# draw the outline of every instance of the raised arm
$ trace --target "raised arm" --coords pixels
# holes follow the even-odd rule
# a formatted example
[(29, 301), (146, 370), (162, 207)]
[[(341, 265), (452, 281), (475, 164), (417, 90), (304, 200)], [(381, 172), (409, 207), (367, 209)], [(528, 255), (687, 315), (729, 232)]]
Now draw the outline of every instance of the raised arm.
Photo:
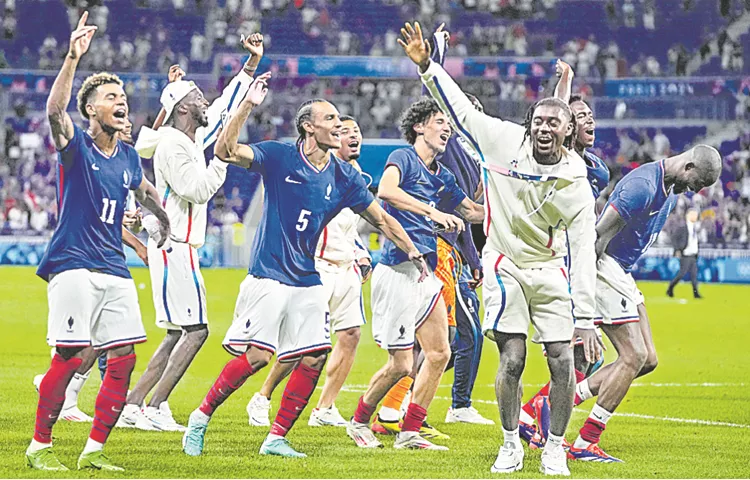
[(52, 137), (57, 150), (63, 150), (74, 136), (74, 128), (72, 120), (66, 110), (71, 98), (71, 91), (76, 69), (82, 55), (87, 52), (97, 27), (92, 25), (85, 25), (89, 12), (84, 12), (75, 30), (71, 33), (68, 53), (65, 57), (62, 67), (51, 88), (46, 107), (47, 116), (50, 123)]
[(520, 128), (517, 124), (489, 116), (477, 110), (470, 100), (446, 71), (437, 63), (430, 60), (430, 45), (423, 37), (420, 25), (417, 22), (413, 28), (408, 22), (401, 30), (403, 38), (398, 40), (408, 57), (417, 65), (421, 79), (428, 92), (436, 101), (441, 109), (450, 119), (455, 129), (477, 152), (485, 160), (483, 151), (499, 151), (500, 147), (495, 146), (502, 143), (502, 148), (508, 149), (503, 138), (509, 129)]
[(239, 134), (243, 126), (253, 109), (262, 103), (266, 96), (268, 91), (267, 83), (271, 76), (270, 72), (267, 72), (257, 78), (252, 84), (245, 97), (240, 104), (236, 113), (221, 132), (216, 143), (214, 153), (217, 158), (225, 162), (248, 168), (251, 166), (254, 159), (254, 153), (251, 147), (247, 145), (238, 144)]
[(253, 77), (263, 54), (263, 36), (257, 33), (246, 37), (241, 35), (241, 45), (250, 55), (243, 68), (229, 83), (223, 90), (221, 95), (211, 103), (207, 111), (208, 127), (201, 129), (199, 133), (205, 148), (214, 143), (220, 134), (220, 130), (227, 119), (234, 115), (253, 81)]
[(161, 205), (158, 193), (156, 189), (144, 176), (139, 186), (135, 191), (136, 198), (140, 204), (151, 212), (159, 220), (159, 228), (161, 236), (160, 240), (157, 246), (161, 247), (169, 237), (170, 233), (170, 222), (166, 212)]
[[(185, 76), (185, 73), (178, 64), (170, 66), (168, 76), (169, 84), (180, 80)], [(163, 124), (166, 119), (166, 110), (162, 107), (159, 112), (152, 126), (152, 130), (158, 130)]]
[(572, 84), (574, 73), (571, 66), (562, 60), (558, 59), (556, 63), (556, 74), (559, 79), (558, 83), (555, 89), (554, 96), (559, 99), (563, 100), (566, 104), (569, 103), (572, 91)]
[(401, 250), (408, 254), (409, 259), (417, 267), (421, 274), (419, 282), (428, 276), (428, 269), (423, 257), (411, 240), (406, 232), (401, 225), (380, 206), (375, 200), (373, 202), (359, 214), (369, 223), (378, 229)]
[(378, 197), (398, 209), (407, 211), (430, 218), (433, 221), (441, 225), (448, 231), (462, 231), (464, 228), (464, 222), (456, 216), (441, 212), (433, 206), (424, 203), (418, 200), (409, 194), (400, 187), (401, 173), (398, 167), (389, 164), (386, 168), (381, 179), (378, 190)]

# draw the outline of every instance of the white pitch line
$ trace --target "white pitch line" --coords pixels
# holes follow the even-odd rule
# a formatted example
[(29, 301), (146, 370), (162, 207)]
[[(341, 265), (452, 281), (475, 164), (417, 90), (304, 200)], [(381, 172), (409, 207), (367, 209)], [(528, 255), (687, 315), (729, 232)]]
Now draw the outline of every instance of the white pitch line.
[[(708, 382), (704, 383), (635, 383), (630, 386), (633, 387), (644, 387), (667, 388), (689, 388), (694, 387), (703, 388), (742, 387), (750, 386), (750, 384), (746, 383), (713, 383)], [(524, 387), (541, 388), (547, 384), (525, 384)], [(489, 388), (494, 388), (495, 384), (486, 384), (482, 387)], [(449, 384), (441, 384), (440, 388), (451, 387), (453, 386)]]
[[(694, 424), (708, 426), (714, 426), (735, 428), (750, 429), (750, 425), (699, 419), (691, 419), (672, 417), (664, 417), (634, 413), (620, 412), (615, 412), (614, 416), (626, 417), (679, 423)], [(363, 393), (367, 390), (365, 385), (345, 385), (341, 391), (356, 393)], [(486, 404), (496, 406), (497, 402), (493, 400), (472, 399), (472, 403)], [(442, 400), (451, 401), (452, 397), (435, 396), (435, 400)], [(578, 408), (574, 408), (574, 412), (587, 414), (588, 410)]]

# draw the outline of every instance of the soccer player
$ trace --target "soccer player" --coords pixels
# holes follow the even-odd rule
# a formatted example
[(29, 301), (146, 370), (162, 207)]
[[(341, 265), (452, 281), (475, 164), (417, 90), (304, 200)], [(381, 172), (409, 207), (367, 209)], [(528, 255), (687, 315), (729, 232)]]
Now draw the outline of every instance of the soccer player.
[[(372, 287), (373, 335), (376, 343), (389, 353), (388, 362), (372, 377), (367, 390), (359, 400), (355, 413), (347, 428), (348, 435), (362, 448), (383, 447), (369, 428), (369, 422), (377, 406), (389, 390), (412, 370), (414, 362), (413, 348), (416, 338), (424, 354), (424, 362), (416, 375), (413, 395), (394, 445), (395, 448), (447, 450), (447, 447), (435, 445), (419, 434), (429, 406), (437, 390), (440, 379), (450, 358), (447, 311), (441, 292), (443, 286), (432, 271), (426, 281), (420, 283), (407, 258), (392, 242), (385, 240), (381, 261), (374, 269)], [(437, 155), (444, 152), (452, 133), (449, 121), (433, 99), (425, 98), (411, 105), (402, 115), (400, 128), (404, 137), (411, 147), (396, 150), (389, 156), (378, 189), (378, 195), (386, 203), (386, 208), (407, 230), (433, 271), (437, 265), (437, 230), (464, 230), (464, 221), (451, 214), (443, 213), (435, 207), (442, 202), (446, 210), (455, 211), (471, 222), (478, 223), (484, 219), (484, 208), (470, 200), (458, 186), (454, 175), (435, 161)]]
[[(225, 181), (227, 164), (215, 158), (206, 166), (204, 150), (214, 143), (225, 116), (233, 114), (249, 87), (263, 52), (262, 35), (254, 34), (243, 39), (243, 47), (251, 54), (244, 67), (225, 88), (220, 97), (210, 104), (195, 84), (182, 79), (183, 71), (170, 71), (171, 81), (161, 95), (164, 123), (156, 130), (142, 129), (135, 148), (143, 158), (153, 158), (156, 186), (172, 224), (172, 235), (169, 249), (157, 249), (155, 239), (150, 239), (148, 250), (152, 290), (157, 326), (167, 330), (165, 338), (151, 359), (145, 371), (129, 395), (118, 425), (149, 430), (184, 431), (185, 427), (175, 421), (167, 402), (169, 396), (180, 380), (208, 337), (208, 321), (205, 286), (200, 270), (198, 250), (205, 241), (208, 202)], [(147, 405), (142, 408), (146, 395), (153, 389), (153, 393)]]
[[(315, 264), (323, 285), (330, 314), (329, 320), (337, 339), (326, 368), (326, 379), (316, 408), (312, 410), (308, 426), (332, 426), (345, 427), (347, 422), (340, 414), (334, 402), (352, 367), (360, 337), (360, 327), (366, 323), (362, 297), (362, 284), (368, 280), (372, 271), (369, 251), (361, 245), (357, 229), (360, 217), (348, 208), (341, 211), (323, 230), (315, 250)], [(250, 426), (270, 426), (269, 413), (271, 395), (278, 385), (294, 368), (294, 363), (276, 361), (260, 390), (247, 405)], [(349, 116), (340, 116), (342, 126), (340, 130), (341, 146), (334, 152), (337, 157), (361, 172), (358, 160), (363, 139), (357, 121)]]
[(260, 453), (288, 457), (305, 457), (291, 446), (286, 436), (307, 404), (314, 390), (331, 346), (327, 298), (315, 265), (315, 247), (325, 226), (344, 208), (349, 208), (381, 230), (402, 249), (424, 278), (427, 274), (427, 268), (423, 258), (401, 226), (374, 201), (361, 174), (352, 166), (335, 158), (331, 151), (341, 147), (341, 123), (336, 107), (322, 99), (306, 101), (298, 110), (294, 121), (300, 139), (293, 145), (271, 141), (248, 145), (237, 145), (240, 130), (252, 109), (263, 101), (267, 92), (266, 83), (271, 74), (264, 74), (256, 79), (235, 115), (222, 132), (215, 150), (217, 157), (260, 173), (265, 185), (264, 212), (254, 240), (248, 275), (241, 285), (233, 321), (223, 341), (225, 349), (238, 356), (227, 364), (199, 407), (190, 415), (188, 427), (183, 439), (183, 451), (190, 456), (201, 455), (209, 421), (217, 408), (254, 373), (266, 366), (275, 352), (281, 362), (297, 362), (282, 396), (280, 407), (269, 434), (260, 448)]
[[(449, 326), (449, 336), (453, 353), (451, 362), (455, 368), (452, 392), (453, 402), (446, 415), (446, 423), (458, 423), (495, 424), (492, 420), (484, 418), (471, 404), (471, 394), (478, 371), (483, 341), (479, 316), (479, 301), (475, 290), (481, 283), (481, 264), (468, 223), (462, 232), (439, 232), (437, 243), (438, 263), (434, 273), (443, 284), (441, 294), (446, 304)], [(478, 155), (461, 136), (454, 132), (448, 142), (445, 152), (437, 157), (438, 162), (453, 173), (460, 188), (465, 192), (471, 192), (475, 199), (481, 196), (480, 172)], [(396, 434), (400, 431), (401, 407), (414, 382), (415, 371), (395, 384), (386, 395), (371, 428), (376, 434)], [(442, 64), (448, 49), (449, 34), (440, 25), (432, 37), (432, 60)], [(447, 439), (447, 436), (425, 422), (419, 433), (428, 439)], [(477, 109), (483, 112), (483, 107), (476, 97), (467, 94)]]
[(569, 458), (586, 461), (609, 462), (621, 461), (604, 452), (598, 445), (600, 437), (613, 413), (624, 398), (633, 380), (653, 371), (657, 365), (657, 357), (643, 296), (630, 273), (636, 262), (656, 239), (677, 201), (677, 195), (684, 192), (696, 192), (715, 183), (720, 174), (722, 166), (720, 154), (712, 146), (698, 145), (683, 153), (657, 162), (643, 165), (628, 173), (615, 187), (597, 223), (597, 274), (596, 297), (599, 317), (597, 321), (618, 352), (618, 357), (614, 362), (603, 367), (579, 385), (578, 390), (584, 392), (587, 398), (598, 395), (597, 401), (569, 452)]
[[(73, 376), (65, 391), (65, 398), (59, 418), (63, 420), (74, 422), (92, 422), (94, 418), (80, 410), (77, 403), (80, 391), (88, 378), (92, 367), (97, 358), (106, 366), (106, 353), (102, 351), (99, 355), (92, 347), (88, 347), (79, 354), (82, 360), (81, 365)], [(131, 247), (146, 265), (148, 265), (146, 247), (129, 229), (138, 227), (140, 215), (140, 210), (135, 208), (133, 195), (129, 193), (127, 206), (123, 218), (122, 237), (123, 243)], [(128, 118), (124, 130), (118, 133), (120, 140), (132, 146), (132, 124)], [(38, 393), (44, 374), (40, 374), (34, 377), (33, 383)], [(52, 356), (54, 357), (56, 348), (52, 348)], [(104, 372), (102, 370), (102, 379)]]
[[(478, 111), (446, 71), (430, 59), (430, 51), (418, 23), (415, 28), (406, 23), (399, 41), (410, 59), (417, 65), (423, 82), (460, 133), (481, 156), (487, 211), (485, 230), (489, 236), (483, 253), (485, 318), (483, 326), (485, 334), (496, 342), (500, 353), (500, 366), (495, 386), (505, 440), (490, 471), (508, 473), (522, 469), (524, 452), (519, 438), (520, 378), (525, 365), (527, 331), (532, 322), (538, 338), (545, 345), (550, 372), (551, 428), (541, 461), (541, 471), (546, 474), (569, 475), (562, 439), (571, 415), (574, 392), (573, 357), (569, 344), (576, 333), (581, 337), (589, 360), (599, 356), (600, 348), (593, 326), (595, 298), (594, 205), (584, 163), (578, 155), (562, 146), (565, 138), (573, 133), (572, 114), (568, 105), (556, 98), (544, 98), (530, 108), (523, 126), (501, 120)], [(571, 268), (569, 277), (563, 261), (566, 251), (564, 226), (570, 239)]]
[(84, 81), (77, 95), (78, 111), (90, 124), (86, 131), (75, 125), (66, 110), (78, 61), (88, 49), (97, 27), (85, 24), (89, 13), (85, 11), (71, 35), (68, 53), (53, 85), (47, 103), (47, 112), (54, 143), (59, 152), (58, 185), (60, 199), (59, 222), (37, 271), (38, 275), (48, 281), (49, 312), (47, 342), (58, 350), (40, 386), (34, 437), (26, 452), (27, 464), (35, 469), (59, 471), (67, 469), (52, 452), (52, 430), (63, 405), (66, 387), (82, 362), (80, 354), (88, 346), (108, 351), (107, 371), (97, 398), (92, 430), (78, 462), (78, 467), (120, 471), (103, 453), (103, 446), (123, 407), (135, 359), (133, 344), (144, 342), (146, 338), (139, 311), (136, 287), (126, 266), (122, 245), (121, 225), (128, 191), (135, 190), (139, 202), (161, 220), (164, 239), (169, 235), (169, 219), (160, 205), (156, 189), (144, 178), (138, 155), (132, 147), (118, 140), (118, 134), (125, 128), (128, 112), (127, 98), (119, 78), (107, 73), (94, 74)]
[[(603, 190), (608, 187), (610, 175), (608, 167), (603, 160), (588, 150), (593, 146), (595, 139), (595, 131), (596, 125), (592, 111), (587, 103), (579, 96), (571, 96), (572, 82), (574, 74), (572, 68), (565, 62), (558, 60), (556, 70), (560, 79), (555, 90), (555, 97), (559, 98), (569, 104), (575, 119), (575, 131), (566, 141), (571, 144), (578, 155), (584, 160), (587, 171), (587, 177), (595, 200), (599, 198)], [(521, 438), (527, 442), (532, 448), (541, 448), (546, 439), (548, 424), (542, 417), (546, 417), (549, 406), (548, 402), (549, 384), (547, 384), (525, 404), (521, 407), (519, 429)], [(587, 362), (582, 342), (577, 338), (574, 351), (574, 362), (576, 381), (580, 382), (584, 378), (591, 375), (602, 363), (602, 359), (595, 363)], [(581, 398), (577, 393), (574, 404), (580, 404)], [(536, 419), (542, 428), (538, 429), (533, 423)]]

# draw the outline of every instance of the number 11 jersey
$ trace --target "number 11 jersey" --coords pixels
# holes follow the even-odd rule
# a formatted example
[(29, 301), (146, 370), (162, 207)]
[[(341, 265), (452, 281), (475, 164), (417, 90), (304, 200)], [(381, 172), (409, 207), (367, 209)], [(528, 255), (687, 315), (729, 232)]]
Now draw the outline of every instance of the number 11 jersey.
[(289, 286), (306, 287), (322, 284), (315, 266), (315, 249), (324, 227), (344, 208), (351, 208), (357, 215), (367, 208), (374, 200), (361, 174), (354, 168), (330, 154), (327, 163), (319, 170), (307, 159), (301, 144), (292, 145), (274, 141), (268, 141), (250, 145), (254, 152), (254, 160), (250, 170), (261, 173), (265, 187), (263, 216), (254, 239), (248, 273), (259, 278), (268, 278)]
[(87, 269), (124, 278), (131, 278), (126, 262), (122, 244), (122, 222), (129, 190), (137, 189), (142, 181), (143, 173), (139, 156), (131, 146), (118, 141), (113, 154), (108, 157), (96, 146), (92, 137), (74, 124), (74, 134), (68, 145), (58, 153), (57, 190), (58, 224), (37, 270), (37, 275), (47, 280), (49, 275), (76, 269)]

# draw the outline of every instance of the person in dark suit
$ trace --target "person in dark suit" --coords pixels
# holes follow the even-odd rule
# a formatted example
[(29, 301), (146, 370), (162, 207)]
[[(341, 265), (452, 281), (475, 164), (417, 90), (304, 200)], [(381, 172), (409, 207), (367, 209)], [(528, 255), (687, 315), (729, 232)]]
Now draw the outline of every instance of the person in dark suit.
[(680, 269), (676, 276), (671, 281), (667, 290), (667, 294), (670, 298), (674, 296), (674, 288), (685, 275), (689, 271), (693, 290), (693, 294), (696, 299), (702, 298), (698, 291), (697, 265), (698, 249), (698, 211), (694, 209), (689, 209), (686, 214), (685, 220), (677, 229), (673, 235), (673, 243), (674, 253), (676, 257), (680, 258)]

